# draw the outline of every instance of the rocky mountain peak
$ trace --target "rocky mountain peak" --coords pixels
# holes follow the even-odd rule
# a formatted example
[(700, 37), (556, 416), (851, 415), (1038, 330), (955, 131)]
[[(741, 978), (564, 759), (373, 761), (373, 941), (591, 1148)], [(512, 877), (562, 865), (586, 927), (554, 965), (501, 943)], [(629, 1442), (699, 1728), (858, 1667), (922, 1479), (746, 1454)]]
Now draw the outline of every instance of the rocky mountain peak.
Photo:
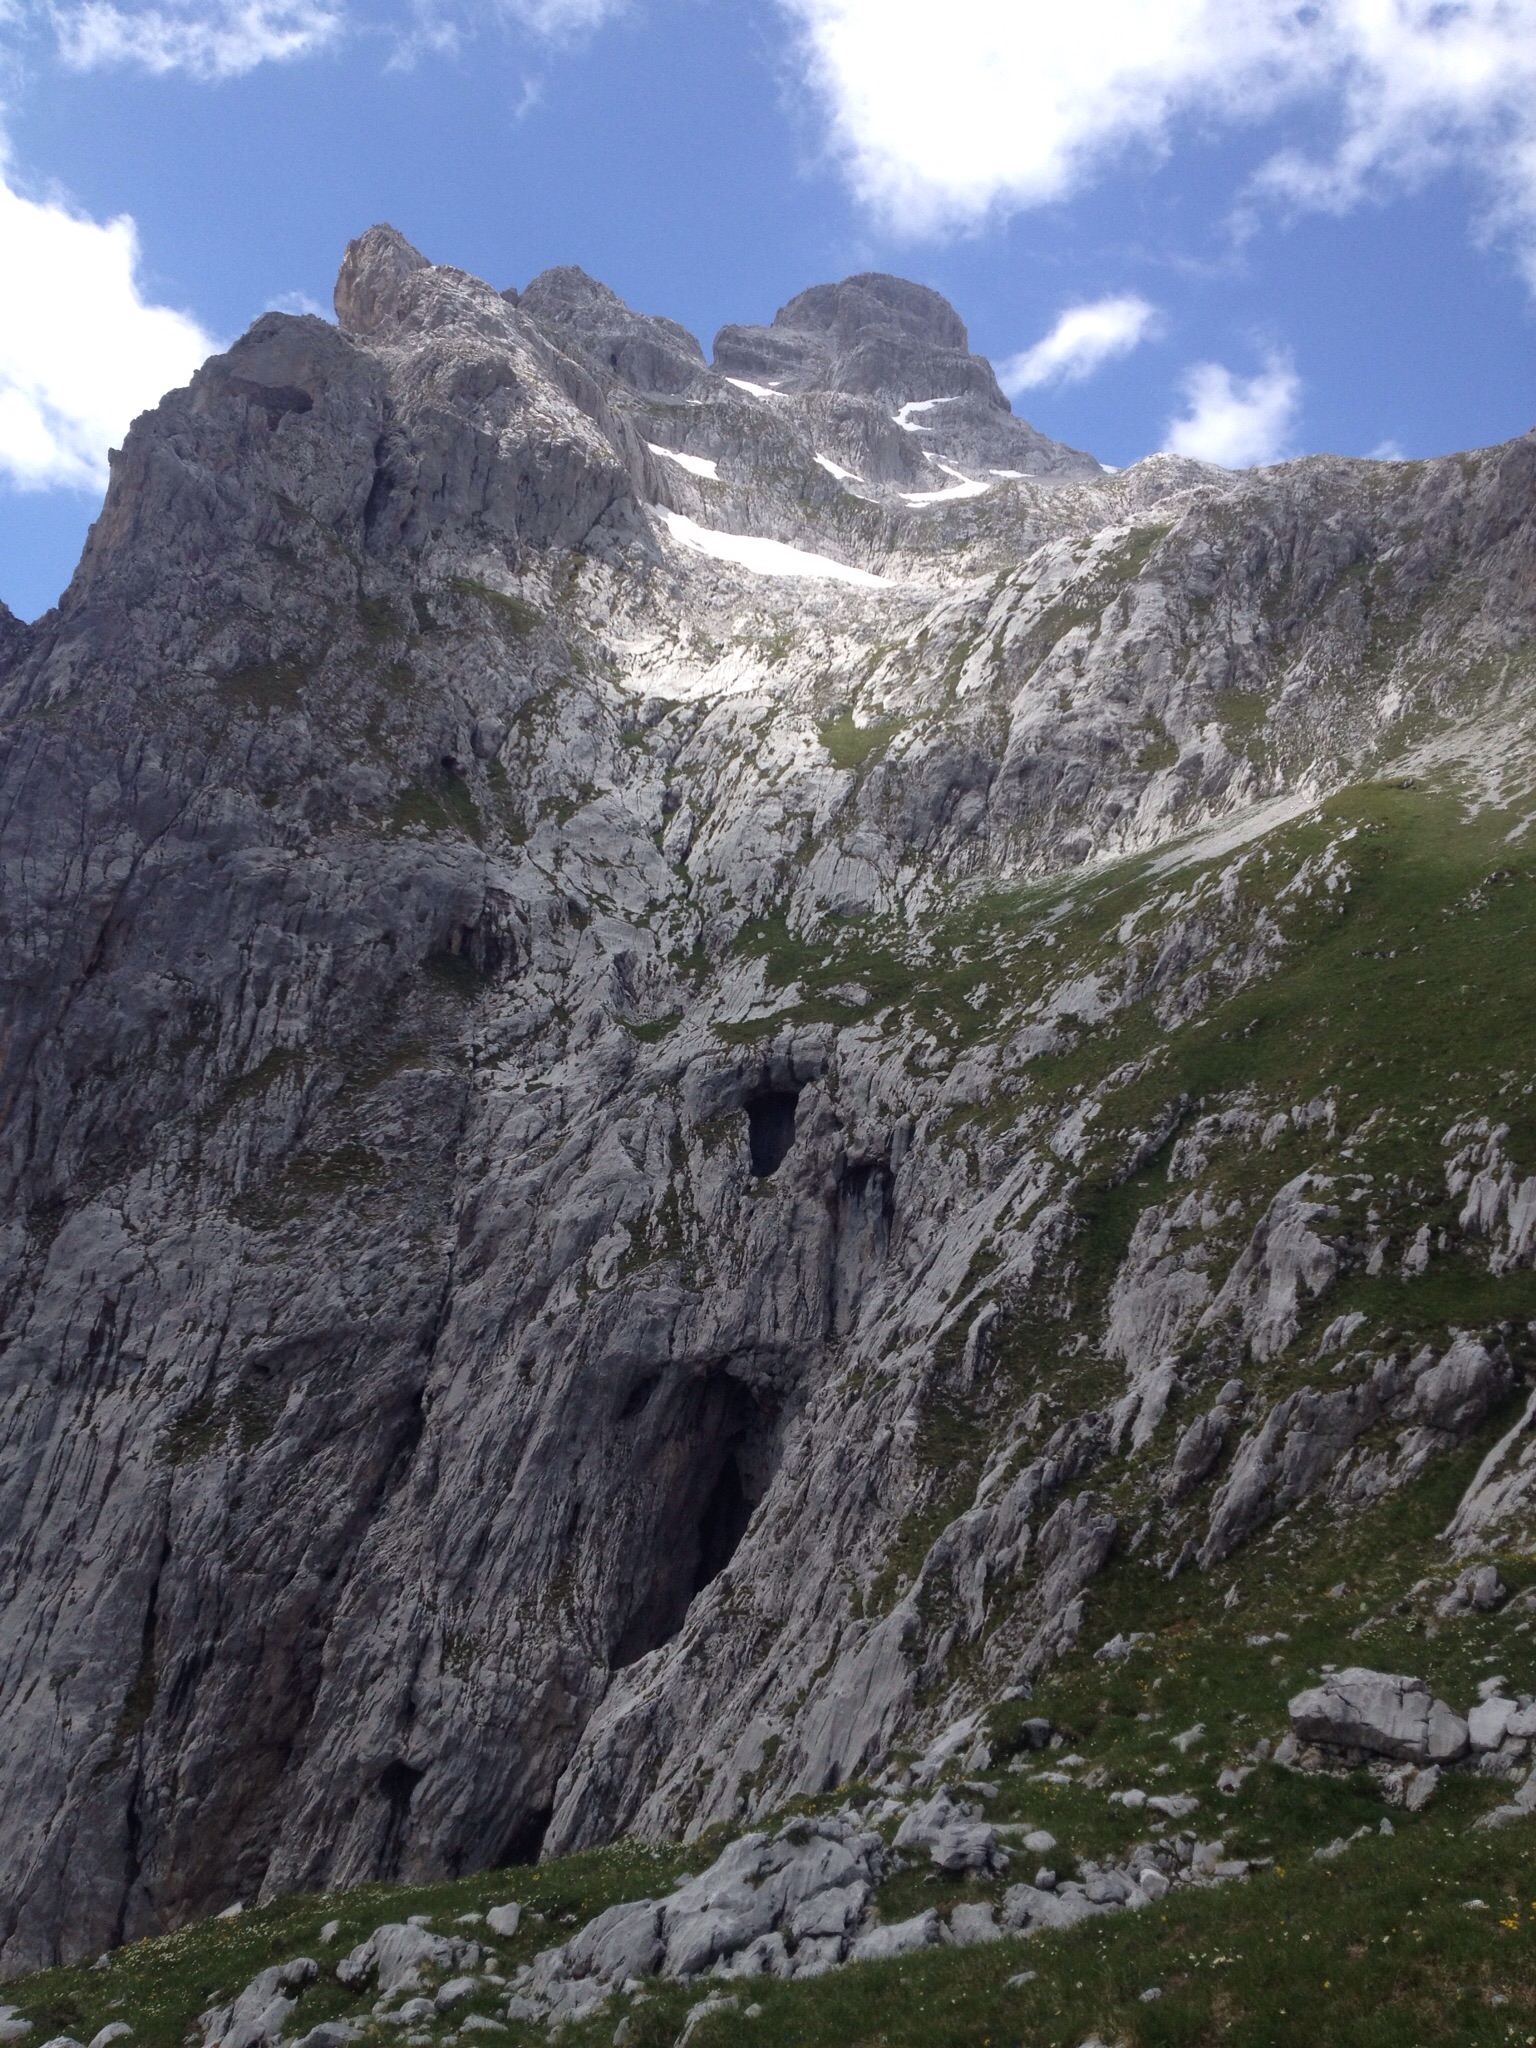
[(803, 291), (780, 309), (770, 327), (726, 326), (715, 342), (715, 367), (723, 373), (771, 381), (782, 388), (884, 396), (903, 402), (975, 398), (1005, 413), (1010, 409), (988, 362), (969, 353), (967, 329), (953, 307), (940, 294), (912, 281), (872, 272)]
[(7, 663), (18, 655), (27, 635), (28, 627), (0, 600), (0, 664)]
[(862, 273), (837, 283), (811, 287), (790, 300), (774, 317), (774, 328), (828, 334), (843, 348), (854, 346), (876, 333), (897, 333), (931, 347), (968, 351), (968, 331), (956, 310), (941, 294), (916, 282), (883, 273)]
[(398, 316), (401, 287), (409, 276), (431, 267), (427, 258), (412, 246), (399, 231), (386, 224), (377, 224), (347, 245), (333, 295), (337, 318), (344, 331), (360, 335), (373, 335)]
[(679, 395), (692, 391), (706, 367), (700, 342), (675, 320), (633, 312), (620, 296), (577, 266), (559, 266), (543, 272), (515, 297), (520, 310), (557, 344), (605, 379), (616, 378), (641, 393)]

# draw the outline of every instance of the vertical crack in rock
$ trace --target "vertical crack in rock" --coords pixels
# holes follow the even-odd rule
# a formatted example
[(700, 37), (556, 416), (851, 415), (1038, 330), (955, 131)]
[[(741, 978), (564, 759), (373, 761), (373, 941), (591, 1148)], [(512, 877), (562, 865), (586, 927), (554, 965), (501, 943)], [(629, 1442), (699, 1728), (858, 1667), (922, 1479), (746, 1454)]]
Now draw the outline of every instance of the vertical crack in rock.
[(417, 1789), (427, 1775), (425, 1771), (398, 1759), (388, 1765), (378, 1780), (378, 1791), (386, 1803), (387, 1818), (377, 1860), (381, 1875), (390, 1879), (398, 1874), (409, 1825), (410, 1808)]
[(775, 1174), (788, 1155), (795, 1142), (798, 1090), (768, 1089), (752, 1097), (746, 1105), (752, 1174), (759, 1178), (768, 1178)]
[(636, 1446), (635, 1455), (643, 1470), (638, 1493), (650, 1505), (651, 1519), (629, 1571), (609, 1663), (620, 1670), (670, 1642), (680, 1632), (691, 1604), (729, 1565), (770, 1482), (778, 1459), (778, 1409), (727, 1370), (715, 1370), (658, 1393), (656, 1381), (639, 1383), (648, 1442)]

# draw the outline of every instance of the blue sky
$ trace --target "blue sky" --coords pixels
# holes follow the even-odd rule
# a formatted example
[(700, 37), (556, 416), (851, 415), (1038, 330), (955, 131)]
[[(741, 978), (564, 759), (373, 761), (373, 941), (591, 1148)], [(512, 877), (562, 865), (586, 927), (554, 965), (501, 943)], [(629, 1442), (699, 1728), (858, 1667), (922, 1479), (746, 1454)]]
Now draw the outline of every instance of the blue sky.
[(0, 220), (0, 596), (25, 617), (45, 609), (66, 582), (99, 499), (104, 453), (130, 416), (271, 303), (325, 308), (343, 244), (370, 221), (390, 219), (429, 255), (506, 284), (575, 260), (644, 310), (671, 313), (708, 340), (724, 320), (762, 320), (805, 285), (872, 267), (917, 277), (948, 294), (1015, 389), (1015, 408), (1047, 431), (1121, 465), (1165, 444), (1234, 464), (1311, 452), (1429, 454), (1506, 438), (1536, 421), (1536, 0), (1075, 0), (646, 0), (152, 0), (16, 1), (2, 10), (4, 176)]

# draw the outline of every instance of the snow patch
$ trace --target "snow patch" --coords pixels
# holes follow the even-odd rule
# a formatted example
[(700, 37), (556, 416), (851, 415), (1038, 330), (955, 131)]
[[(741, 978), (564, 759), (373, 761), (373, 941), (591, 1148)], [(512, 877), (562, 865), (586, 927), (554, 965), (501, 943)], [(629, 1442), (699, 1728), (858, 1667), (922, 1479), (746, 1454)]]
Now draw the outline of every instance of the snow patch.
[(815, 462), (836, 479), (841, 482), (863, 482), (862, 478), (855, 473), (841, 466), (830, 458), (817, 452), (814, 457)]
[(786, 395), (775, 387), (762, 385), (749, 380), (736, 377), (726, 377), (724, 381), (759, 399), (781, 398)]
[(934, 491), (917, 493), (901, 493), (904, 502), (913, 507), (919, 507), (974, 498), (987, 493), (991, 487), (987, 482), (963, 480), (955, 484)]
[(866, 588), (890, 588), (892, 580), (862, 569), (767, 538), (738, 535), (707, 529), (680, 514), (658, 507), (657, 511), (676, 541), (692, 550), (763, 575), (804, 577), (840, 581)]
[(918, 426), (912, 423), (911, 415), (930, 411), (939, 406), (956, 402), (956, 398), (948, 397), (904, 403), (892, 417), (897, 425), (909, 433), (931, 432), (930, 428)]
[(691, 474), (712, 481), (720, 481), (716, 460), (693, 456), (666, 448), (656, 444), (646, 443), (651, 452), (676, 464)]

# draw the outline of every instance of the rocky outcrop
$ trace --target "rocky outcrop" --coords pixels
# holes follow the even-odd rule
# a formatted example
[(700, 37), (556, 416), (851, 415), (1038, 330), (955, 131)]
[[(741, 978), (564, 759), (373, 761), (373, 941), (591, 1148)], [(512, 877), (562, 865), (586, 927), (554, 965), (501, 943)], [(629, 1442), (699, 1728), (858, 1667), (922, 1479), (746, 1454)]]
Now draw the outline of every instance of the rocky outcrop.
[(1489, 1270), (1501, 1274), (1529, 1262), (1536, 1249), (1536, 1175), (1522, 1178), (1504, 1154), (1504, 1141), (1509, 1137), (1509, 1125), (1491, 1126), (1485, 1117), (1452, 1127), (1442, 1142), (1452, 1154), (1446, 1166), (1447, 1191), (1462, 1203), (1458, 1221), (1463, 1230), (1490, 1241)]
[[(1458, 1332), (1442, 1358), (1429, 1346), (1411, 1358), (1374, 1361), (1369, 1376), (1331, 1394), (1304, 1388), (1282, 1400), (1239, 1445), (1228, 1474), (1213, 1500), (1200, 1562), (1207, 1567), (1226, 1558), (1259, 1526), (1307, 1498), (1332, 1478), (1334, 1496), (1349, 1504), (1364, 1504), (1420, 1475), (1431, 1457), (1462, 1442), (1487, 1418), (1515, 1382), (1506, 1355)], [(1355, 1446), (1386, 1418), (1411, 1425), (1397, 1437), (1395, 1460), (1384, 1449), (1352, 1459)]]
[(1329, 1676), (1322, 1685), (1298, 1695), (1288, 1703), (1293, 1731), (1299, 1740), (1343, 1752), (1356, 1752), (1419, 1765), (1447, 1764), (1466, 1753), (1469, 1739), (1467, 1723), (1417, 1679), (1399, 1677), (1354, 1667)]

